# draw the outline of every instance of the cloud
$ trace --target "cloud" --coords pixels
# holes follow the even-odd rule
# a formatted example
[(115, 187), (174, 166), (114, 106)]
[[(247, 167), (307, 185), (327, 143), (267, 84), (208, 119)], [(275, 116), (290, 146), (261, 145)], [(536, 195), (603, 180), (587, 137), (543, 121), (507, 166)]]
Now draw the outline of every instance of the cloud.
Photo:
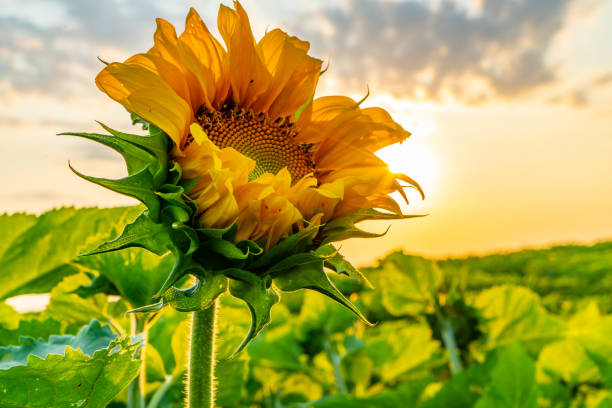
[(331, 56), (333, 74), (345, 85), (361, 91), (367, 82), (379, 91), (387, 91), (395, 96), (424, 97), (437, 100), (449, 95), (467, 102), (478, 102), (494, 97), (515, 97), (555, 80), (555, 70), (546, 63), (545, 56), (555, 36), (563, 26), (569, 3), (574, 0), (482, 0), (480, 8), (475, 12), (448, 0), (438, 2), (350, 0), (342, 6), (327, 7), (294, 23), (291, 28), (311, 40), (315, 52), (322, 56)]
[[(574, 107), (580, 108), (598, 104), (606, 107), (610, 105), (610, 101), (605, 90), (608, 86), (612, 85), (612, 72), (599, 75), (592, 79), (570, 89), (560, 93), (548, 99), (548, 102), (554, 104), (568, 104)], [(604, 111), (608, 111), (606, 108)]]
[(155, 17), (163, 14), (156, 5), (144, 0), (119, 1), (71, 0), (50, 0), (43, 2), (34, 0), (9, 1), (0, 12), (0, 77), (8, 79), (14, 89), (21, 91), (35, 90), (62, 96), (77, 95), (92, 86), (95, 74), (102, 68), (97, 55), (122, 59), (138, 50), (146, 50), (152, 43)]

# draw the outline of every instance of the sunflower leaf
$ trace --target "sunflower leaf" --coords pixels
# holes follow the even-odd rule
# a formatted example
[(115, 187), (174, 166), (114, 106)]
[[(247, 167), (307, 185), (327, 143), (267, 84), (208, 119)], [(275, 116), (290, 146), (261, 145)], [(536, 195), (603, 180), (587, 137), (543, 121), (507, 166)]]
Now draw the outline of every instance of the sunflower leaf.
[(114, 180), (89, 176), (79, 172), (69, 165), (70, 169), (78, 176), (86, 180), (121, 194), (135, 198), (145, 204), (154, 220), (158, 220), (161, 206), (159, 198), (156, 193), (156, 187), (153, 179), (153, 175), (147, 166), (136, 173), (123, 178)]
[(235, 279), (230, 280), (229, 289), (230, 293), (235, 297), (243, 300), (247, 305), (251, 313), (251, 323), (248, 334), (230, 358), (234, 356), (244, 349), (261, 331), (271, 320), (271, 308), (280, 301), (280, 296), (273, 288), (269, 286), (270, 280), (267, 281), (258, 277), (254, 277), (258, 280), (254, 283)]
[(0, 348), (0, 354), (3, 360), (0, 370), (0, 395), (2, 395), (2, 406), (35, 406), (39, 407), (82, 406), (101, 408), (105, 406), (131, 381), (135, 378), (140, 367), (140, 361), (133, 359), (139, 345), (133, 344), (129, 338), (118, 340), (108, 327), (103, 327), (95, 320), (82, 329), (77, 336), (51, 336), (48, 342), (24, 338), (22, 346)]
[(273, 277), (275, 285), (281, 290), (290, 292), (300, 289), (310, 289), (321, 293), (341, 304), (353, 312), (363, 321), (368, 325), (372, 325), (356, 306), (339, 291), (328, 278), (323, 267), (324, 259), (313, 253), (302, 253), (290, 257), (280, 262), (269, 270), (269, 275)]

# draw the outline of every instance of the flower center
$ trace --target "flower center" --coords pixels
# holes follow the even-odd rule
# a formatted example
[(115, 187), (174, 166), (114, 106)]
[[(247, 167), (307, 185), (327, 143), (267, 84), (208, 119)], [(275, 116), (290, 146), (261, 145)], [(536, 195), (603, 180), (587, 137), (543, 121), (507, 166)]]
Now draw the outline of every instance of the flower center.
[(203, 106), (198, 111), (196, 119), (212, 142), (220, 148), (231, 147), (256, 162), (255, 168), (249, 176), (249, 182), (266, 173), (277, 174), (280, 170), (286, 167), (291, 175), (293, 185), (307, 174), (314, 172), (314, 164), (309, 149), (309, 145), (295, 143), (294, 139), (298, 132), (293, 123), (287, 118), (281, 118), (271, 121), (264, 112), (258, 114), (237, 107), (225, 105), (220, 111), (212, 111)]

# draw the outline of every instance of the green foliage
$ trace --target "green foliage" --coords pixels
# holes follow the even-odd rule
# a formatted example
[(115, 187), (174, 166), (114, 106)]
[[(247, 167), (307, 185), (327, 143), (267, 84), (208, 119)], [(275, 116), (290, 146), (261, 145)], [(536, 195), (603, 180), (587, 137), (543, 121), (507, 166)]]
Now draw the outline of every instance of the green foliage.
[[(3, 237), (2, 244), (5, 248), (2, 253), (0, 245), (0, 264), (2, 268), (0, 275), (0, 299), (27, 293), (44, 293), (51, 289), (66, 276), (78, 272), (78, 269), (70, 265), (78, 255), (106, 240), (141, 210), (137, 207), (123, 207), (107, 209), (90, 208), (84, 209), (64, 208), (50, 211), (35, 219), (19, 214), (11, 216), (0, 216), (0, 227)], [(5, 240), (4, 233), (8, 234)]]
[(111, 330), (94, 320), (80, 331), (77, 336), (51, 336), (48, 341), (22, 338), (20, 345), (0, 348), (0, 407), (65, 407), (69, 406), (82, 407), (103, 407), (138, 374), (139, 363), (132, 358), (138, 346), (128, 338), (118, 340)]
[[(130, 333), (130, 320), (125, 311), (148, 306), (176, 264), (191, 276), (188, 280), (181, 273), (158, 300), (160, 307), (149, 316), (146, 401), (150, 408), (182, 407), (189, 326), (185, 314), (173, 309), (194, 310), (220, 299), (217, 347), (218, 407), (304, 408), (309, 407), (498, 407), (605, 408), (612, 405), (612, 317), (606, 295), (612, 257), (611, 246), (565, 247), (495, 256), (437, 261), (395, 252), (360, 274), (329, 245), (309, 253), (314, 228), (280, 242), (277, 248), (263, 253), (258, 243), (221, 244), (234, 234), (233, 227), (197, 231), (199, 242), (213, 242), (207, 250), (189, 252), (190, 240), (183, 231), (178, 254), (160, 247), (161, 256), (136, 248), (84, 257), (76, 256), (99, 245), (134, 219), (143, 208), (106, 210), (106, 215), (96, 215), (99, 210), (55, 210), (38, 218), (24, 215), (0, 216), (0, 224), (7, 237), (0, 245), (0, 289), (6, 298), (20, 293), (49, 292), (49, 306), (37, 313), (20, 314), (5, 303), (0, 303), (0, 406), (98, 406), (125, 407), (125, 386), (138, 373), (137, 347), (112, 333)], [(377, 325), (369, 326), (341, 305), (350, 303)], [(455, 350), (445, 341), (443, 321), (451, 325)], [(452, 353), (459, 356), (463, 370), (451, 371)], [(85, 240), (87, 228), (95, 236), (84, 243), (71, 238), (73, 233)], [(161, 200), (177, 199), (169, 189)], [(215, 270), (230, 259), (234, 267)], [(228, 359), (243, 344), (245, 351)], [(12, 250), (17, 250), (24, 258), (16, 260)], [(197, 270), (199, 264), (212, 267)]]

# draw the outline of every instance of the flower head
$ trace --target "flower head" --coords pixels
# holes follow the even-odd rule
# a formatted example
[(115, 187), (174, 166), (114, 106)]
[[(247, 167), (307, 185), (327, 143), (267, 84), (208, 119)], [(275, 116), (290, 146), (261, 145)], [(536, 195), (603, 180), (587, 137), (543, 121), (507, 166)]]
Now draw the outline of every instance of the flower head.
[(388, 195), (397, 191), (406, 199), (400, 180), (422, 192), (417, 183), (405, 175), (390, 172), (387, 165), (374, 154), (378, 149), (404, 140), (410, 135), (381, 108), (361, 108), (357, 102), (347, 97), (331, 96), (313, 99), (321, 68), (321, 61), (308, 55), (310, 45), (275, 28), (256, 43), (247, 16), (239, 3), (235, 2), (235, 10), (221, 5), (217, 24), (226, 47), (213, 37), (195, 10), (191, 9), (186, 20), (185, 30), (179, 37), (170, 23), (158, 18), (153, 47), (148, 52), (130, 57), (125, 62), (108, 64), (96, 77), (98, 87), (133, 113), (164, 131), (173, 141), (172, 157), (182, 168), (182, 177), (196, 180), (188, 195), (197, 203), (197, 217), (202, 227), (222, 228), (237, 223), (236, 240), (264, 240), (268, 249), (281, 238), (298, 231), (308, 224), (327, 224), (360, 211), (377, 208), (401, 215), (399, 204)]

